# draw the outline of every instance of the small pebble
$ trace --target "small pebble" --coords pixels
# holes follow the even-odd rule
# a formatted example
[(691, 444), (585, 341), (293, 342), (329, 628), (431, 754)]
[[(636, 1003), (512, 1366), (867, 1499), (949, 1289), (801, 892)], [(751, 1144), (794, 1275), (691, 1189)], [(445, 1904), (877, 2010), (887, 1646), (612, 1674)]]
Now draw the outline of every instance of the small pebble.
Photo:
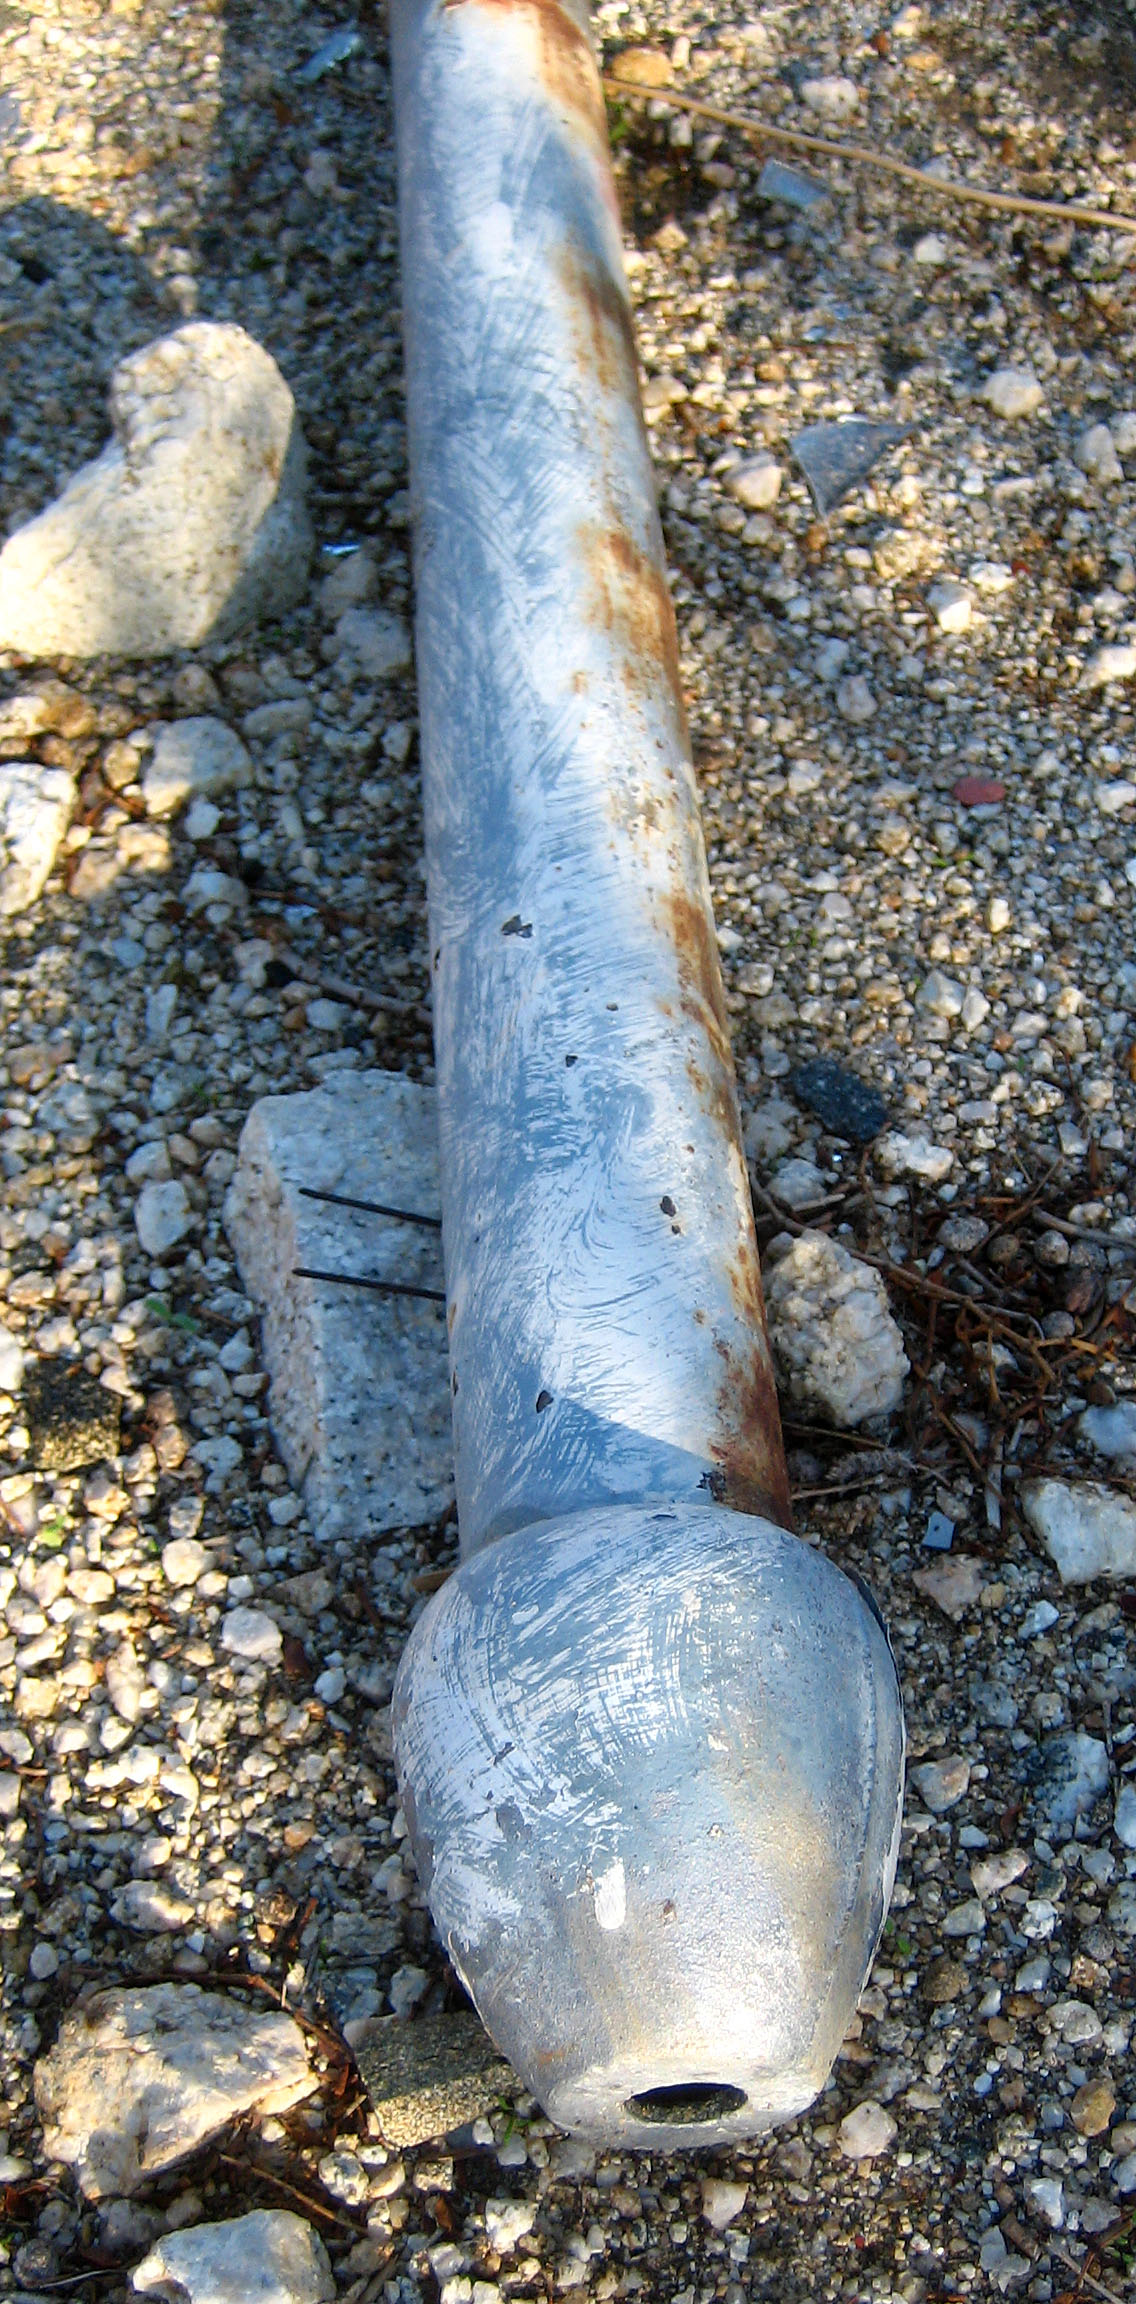
[(1114, 1825), (1115, 1832), (1122, 1845), (1131, 1850), (1136, 1850), (1136, 1779), (1125, 1776), (1120, 1785), (1116, 1802)]
[(999, 1894), (1007, 1887), (1013, 1885), (1029, 1868), (1029, 1859), (1021, 1849), (996, 1851), (988, 1856), (977, 1859), (970, 1867), (972, 1882), (978, 1895), (983, 1898)]
[(847, 77), (832, 75), (803, 80), (800, 87), (801, 101), (821, 119), (837, 122), (849, 119), (859, 108), (859, 92), (855, 84)]
[(152, 1182), (145, 1185), (135, 1205), (134, 1220), (140, 1244), (149, 1256), (160, 1259), (183, 1238), (193, 1225), (193, 1211), (184, 1186), (178, 1179), (167, 1182)]
[(1073, 2125), (1079, 2134), (1090, 2137), (1101, 2135), (1109, 2129), (1117, 2101), (1115, 2090), (1108, 2078), (1103, 2076), (1087, 2082), (1076, 2091), (1070, 2107), (1070, 2117)]
[(1043, 406), (1044, 394), (1039, 381), (1031, 370), (1007, 366), (992, 373), (981, 389), (980, 396), (996, 415), (1011, 421), (1036, 413)]
[(282, 1648), (282, 1634), (276, 1622), (262, 1610), (239, 1605), (230, 1610), (223, 1619), (221, 1631), (221, 1645), (231, 1654), (246, 1662), (278, 1662)]
[(947, 2005), (957, 2000), (968, 1988), (968, 1972), (960, 1961), (950, 1956), (942, 1956), (931, 1964), (922, 1981), (922, 1995), (931, 2006)]
[(949, 634), (963, 633), (969, 629), (973, 618), (973, 603), (970, 594), (964, 586), (953, 582), (946, 582), (933, 586), (928, 596), (928, 603), (939, 629)]
[(1063, 2229), (1065, 2220), (1063, 2186), (1060, 2179), (1049, 2176), (1028, 2178), (1025, 2188), (1027, 2198), (1037, 2216), (1053, 2230)]
[(1099, 1454), (1125, 1464), (1136, 1464), (1136, 1400), (1124, 1399), (1107, 1406), (1091, 1407), (1078, 1418), (1077, 1428), (1079, 1435)]
[(749, 2194), (749, 2184), (715, 2177), (703, 2177), (701, 2186), (703, 2219), (716, 2231), (721, 2232), (727, 2229), (743, 2211)]
[(1136, 643), (1117, 643), (1101, 647), (1088, 661), (1085, 671), (1085, 682), (1090, 689), (1130, 680), (1136, 673)]
[(187, 1588), (195, 1586), (210, 1564), (210, 1557), (204, 1545), (192, 1537), (173, 1539), (164, 1546), (161, 1555), (163, 1571), (170, 1585)]
[(966, 776), (957, 780), (951, 787), (952, 796), (962, 807), (969, 808), (1000, 805), (1006, 798), (1006, 785), (998, 779), (975, 776)]
[(1102, 423), (1091, 427), (1079, 438), (1074, 452), (1077, 464), (1092, 478), (1103, 484), (1122, 481), (1124, 476), (1113, 435), (1108, 426)]
[(512, 2254), (520, 2242), (532, 2231), (538, 2213), (536, 2201), (490, 2199), (485, 2202), (484, 2214), (486, 2234), (491, 2246), (502, 2254)]
[(789, 1086), (794, 1096), (816, 1114), (829, 1134), (857, 1143), (870, 1143), (886, 1125), (888, 1114), (886, 1102), (876, 1090), (846, 1067), (832, 1059), (818, 1058), (796, 1067), (789, 1076)]
[(888, 2151), (898, 2133), (898, 2124), (892, 2115), (877, 2101), (867, 2098), (841, 2120), (837, 2135), (838, 2146), (846, 2158), (853, 2161), (875, 2158)]
[(912, 1770), (912, 1780), (926, 1807), (935, 1815), (946, 1813), (966, 1794), (970, 1780), (970, 1763), (963, 1757), (954, 1757), (925, 1763)]
[(945, 1514), (937, 1510), (930, 1514), (925, 1532), (922, 1540), (924, 1548), (940, 1552), (950, 1551), (953, 1542), (954, 1524)]
[(772, 456), (766, 455), (738, 464), (725, 475), (725, 489), (736, 501), (752, 512), (768, 510), (777, 501), (782, 485), (783, 475), (782, 468)]
[(916, 996), (918, 1005), (932, 1014), (948, 1020), (953, 1020), (961, 1015), (965, 997), (964, 986), (938, 969), (932, 969), (922, 982)]

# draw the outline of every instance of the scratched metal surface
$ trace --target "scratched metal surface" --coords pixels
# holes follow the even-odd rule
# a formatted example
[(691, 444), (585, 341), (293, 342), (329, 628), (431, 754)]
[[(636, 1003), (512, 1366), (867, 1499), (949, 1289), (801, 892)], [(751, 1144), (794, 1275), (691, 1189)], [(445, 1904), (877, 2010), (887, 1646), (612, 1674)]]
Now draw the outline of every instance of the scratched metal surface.
[[(752, 2134), (803, 2109), (821, 2088), (853, 2011), (882, 1926), (898, 1854), (903, 1730), (894, 1668), (881, 1626), (856, 1589), (822, 1554), (767, 1522), (707, 1504), (589, 1511), (550, 1528), (518, 1532), (469, 1561), (436, 1597), (410, 1643), (395, 1691), (395, 1722), (408, 1824), (439, 1932), (496, 2041), (555, 2120), (613, 2144), (691, 2146)], [(636, 2098), (713, 2084), (713, 2119), (642, 2117)]]
[(511, 1529), (606, 1499), (713, 1497), (788, 1524), (788, 1497), (710, 899), (627, 299), (602, 97), (581, 11), (551, 0), (395, 0), (392, 6), (432, 968), (459, 1524), (465, 1555)]

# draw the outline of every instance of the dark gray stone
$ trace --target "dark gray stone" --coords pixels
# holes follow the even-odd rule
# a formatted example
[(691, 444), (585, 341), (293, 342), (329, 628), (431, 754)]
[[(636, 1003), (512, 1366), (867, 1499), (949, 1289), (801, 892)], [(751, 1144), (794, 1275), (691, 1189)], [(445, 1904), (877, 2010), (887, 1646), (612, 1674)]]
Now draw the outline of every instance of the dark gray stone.
[(888, 1108), (880, 1093), (834, 1059), (818, 1058), (799, 1065), (790, 1076), (789, 1085), (798, 1100), (816, 1113), (829, 1133), (853, 1142), (867, 1144), (877, 1136), (888, 1122)]

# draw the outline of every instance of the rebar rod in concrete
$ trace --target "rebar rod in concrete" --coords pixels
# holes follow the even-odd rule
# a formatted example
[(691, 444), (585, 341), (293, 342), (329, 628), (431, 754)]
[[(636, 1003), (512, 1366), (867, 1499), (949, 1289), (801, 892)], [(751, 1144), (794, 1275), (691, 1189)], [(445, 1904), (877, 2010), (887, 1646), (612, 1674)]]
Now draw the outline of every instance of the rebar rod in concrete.
[(410, 1641), (395, 1693), (396, 1756), (413, 1850), (442, 1940), (494, 2038), (553, 2119), (614, 2143), (705, 2144), (754, 2132), (812, 2100), (840, 2044), (878, 1938), (894, 1869), (904, 1741), (895, 1670), (877, 1612), (818, 1551), (793, 1536), (716, 939), (636, 362), (600, 82), (579, 0), (392, 0), (392, 21), (432, 983), (461, 1568), (427, 1608)]

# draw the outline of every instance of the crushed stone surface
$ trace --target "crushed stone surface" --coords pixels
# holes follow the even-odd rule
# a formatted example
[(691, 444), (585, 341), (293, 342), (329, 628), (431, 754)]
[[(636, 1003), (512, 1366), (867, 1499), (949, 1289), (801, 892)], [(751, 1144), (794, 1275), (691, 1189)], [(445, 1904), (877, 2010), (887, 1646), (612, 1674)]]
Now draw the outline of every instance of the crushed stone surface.
[[(1054, 2304), (1086, 2260), (1120, 2294), (1136, 2184), (1135, 1587), (1063, 1584), (1016, 1503), (1025, 1479), (1097, 1480), (1130, 1498), (1131, 1469), (1096, 1454), (1078, 1419), (1133, 1394), (1136, 805), (1136, 297), (1131, 236), (965, 210), (863, 170), (809, 160), (828, 197), (801, 206), (757, 194), (763, 154), (731, 131), (621, 99), (611, 109), (629, 265), (761, 1236), (820, 1224), (880, 1271), (913, 1368), (899, 1414), (855, 1439), (786, 1419), (799, 1521), (879, 1594), (905, 1686), (915, 1778), (881, 1954), (831, 2081), (811, 2113), (742, 2153), (620, 2158), (560, 2136), (526, 2098), (494, 2104), (451, 2143), (395, 2150), (367, 2111), (348, 2052), (354, 2027), (461, 2005), (407, 1857), (386, 1710), (405, 1631), (455, 1554), (448, 1521), (385, 1537), (382, 1573), (350, 1533), (320, 1548), (272, 1444), (256, 1323), (221, 1222), (249, 1106), (357, 1067), (431, 1079), (388, 56), (381, 11), (336, 0), (7, 0), (0, 12), (4, 203), (0, 217), (1, 513), (8, 535), (107, 443), (106, 385), (120, 360), (193, 317), (238, 324), (270, 352), (297, 401), (319, 554), (307, 596), (276, 624), (147, 665), (0, 662), (0, 758), (68, 776), (75, 803), (45, 887), (2, 927), (0, 1163), (0, 1901), (4, 1974), (1, 2295), (25, 2298), (81, 2276), (112, 2304), (168, 2235), (263, 2209), (304, 2217), (352, 2304), (638, 2297), (674, 2304), (915, 2304), (1002, 2293)], [(1136, 26), (1126, 6), (967, 0), (892, 8), (607, 3), (594, 18), (605, 53), (647, 51), (643, 77), (1009, 190), (1136, 211)], [(91, 2203), (45, 2154), (32, 2073), (83, 1993), (181, 1983), (238, 1994), (304, 2018), (320, 2092), (155, 2176), (131, 2198)], [(793, 1070), (825, 1058), (853, 1068), (918, 1155), (891, 1169), (792, 1094)], [(890, 431), (873, 468), (820, 518), (792, 443), (808, 427), (855, 417)], [(177, 723), (220, 723), (249, 762), (151, 816), (145, 799)], [(811, 1201), (786, 1215), (768, 1180), (788, 1160), (809, 1167)], [(936, 1512), (955, 1551), (924, 1548)]]

